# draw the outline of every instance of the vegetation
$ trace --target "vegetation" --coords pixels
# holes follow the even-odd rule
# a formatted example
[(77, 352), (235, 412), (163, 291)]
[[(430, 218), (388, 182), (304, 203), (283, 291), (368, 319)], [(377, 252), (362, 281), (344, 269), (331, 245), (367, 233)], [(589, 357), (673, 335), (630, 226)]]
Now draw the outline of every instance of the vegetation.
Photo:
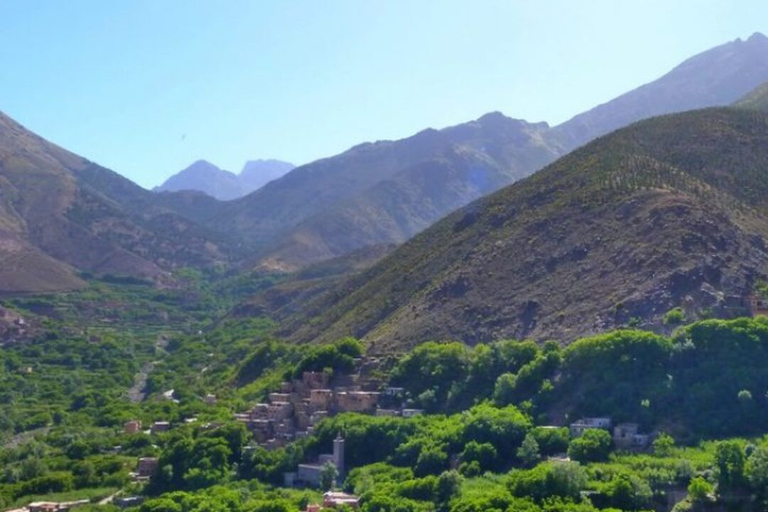
[[(706, 506), (714, 502), (764, 502), (768, 478), (768, 440), (763, 425), (768, 424), (768, 374), (762, 364), (768, 352), (768, 319), (707, 320), (677, 327), (669, 337), (636, 330), (622, 330), (580, 340), (568, 346), (506, 340), (469, 347), (463, 344), (426, 342), (407, 354), (392, 354), (379, 368), (381, 383), (404, 388), (405, 403), (430, 413), (410, 418), (342, 414), (322, 421), (311, 435), (272, 452), (255, 445), (242, 425), (231, 417), (279, 387), (280, 382), (311, 370), (344, 375), (366, 351), (362, 343), (348, 337), (326, 345), (301, 347), (275, 339), (272, 323), (262, 318), (210, 317), (204, 311), (227, 311), (244, 285), (194, 273), (182, 274), (188, 288), (161, 292), (141, 282), (91, 279), (89, 289), (55, 297), (26, 297), (2, 303), (40, 326), (35, 340), (8, 345), (3, 353), (2, 413), (5, 444), (0, 453), (4, 469), (0, 485), (0, 503), (11, 506), (39, 499), (87, 498), (96, 502), (117, 492), (144, 494), (143, 511), (182, 510), (297, 510), (320, 499), (315, 492), (282, 489), (283, 473), (330, 449), (339, 431), (346, 438), (346, 474), (341, 475), (341, 487), (360, 496), (363, 511), (594, 510), (598, 509), (645, 510), (660, 505), (672, 490), (687, 491), (689, 506)], [(548, 422), (569, 422), (583, 416), (610, 416), (615, 422), (636, 421), (644, 433), (663, 429), (646, 454), (618, 451), (607, 431), (591, 430), (573, 439), (566, 428), (548, 426)], [(121, 424), (130, 419), (171, 421), (172, 431), (153, 435), (123, 433)], [(160, 466), (145, 487), (132, 481), (137, 457), (158, 457)], [(148, 369), (144, 397), (132, 401), (128, 392), (144, 369)], [(329, 464), (323, 471), (324, 488), (334, 487), (339, 470)], [(218, 397), (215, 405), (202, 400), (210, 392)], [(110, 510), (108, 505), (93, 505), (93, 510)], [(162, 398), (172, 388), (172, 400)]]

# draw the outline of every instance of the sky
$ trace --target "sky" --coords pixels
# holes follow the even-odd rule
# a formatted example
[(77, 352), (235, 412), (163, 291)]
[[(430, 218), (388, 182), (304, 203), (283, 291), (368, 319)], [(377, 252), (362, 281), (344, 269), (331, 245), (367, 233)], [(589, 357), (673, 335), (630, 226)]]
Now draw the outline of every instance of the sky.
[(124, 175), (143, 186), (152, 187), (200, 158), (237, 173), (249, 159), (276, 158), (300, 164), (336, 154), (362, 142), (406, 137), (428, 127), (439, 128), (473, 120), (490, 111), (500, 111), (511, 117), (556, 124), (658, 77), (692, 55), (754, 32), (768, 33), (768, 2), (761, 0), (105, 0), (0, 0), (0, 110), (49, 140)]

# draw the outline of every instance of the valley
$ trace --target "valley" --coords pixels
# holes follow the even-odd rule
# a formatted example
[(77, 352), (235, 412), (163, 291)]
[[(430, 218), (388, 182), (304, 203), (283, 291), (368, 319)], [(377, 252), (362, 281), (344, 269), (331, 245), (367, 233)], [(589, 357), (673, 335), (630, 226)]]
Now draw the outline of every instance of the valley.
[(562, 512), (766, 510), (768, 501), (768, 37), (757, 34), (703, 51), (651, 82), (558, 125), (514, 119), (495, 112), (440, 130), (429, 128), (402, 139), (363, 143), (337, 155), (298, 166), (274, 160), (251, 161), (236, 175), (201, 159), (152, 191), (44, 139), (0, 113), (0, 483), (0, 509), (161, 512), (283, 512), (360, 509), (364, 512)]

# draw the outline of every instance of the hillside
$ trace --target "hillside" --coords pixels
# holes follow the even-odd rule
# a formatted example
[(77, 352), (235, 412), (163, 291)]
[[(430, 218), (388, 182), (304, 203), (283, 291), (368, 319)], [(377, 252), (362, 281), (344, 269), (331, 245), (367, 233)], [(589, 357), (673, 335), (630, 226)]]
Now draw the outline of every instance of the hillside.
[[(359, 180), (359, 170), (373, 171), (365, 188), (322, 205), (322, 210), (304, 220), (268, 246), (268, 250), (260, 256), (260, 266), (272, 270), (293, 270), (314, 262), (330, 259), (369, 245), (384, 243), (401, 243), (452, 211), (509, 183), (526, 176), (559, 155), (559, 149), (548, 144), (544, 136), (548, 126), (511, 119), (494, 112), (472, 122), (439, 131), (430, 130), (401, 141), (368, 145), (352, 150), (355, 154), (346, 155), (342, 170), (332, 166), (333, 173), (316, 177), (333, 182), (350, 179), (350, 172)], [(328, 200), (339, 191), (329, 188)]]
[(204, 160), (198, 160), (185, 169), (167, 179), (163, 184), (153, 189), (154, 192), (169, 192), (192, 191), (202, 192), (221, 201), (226, 201), (236, 199), (246, 195), (260, 188), (268, 182), (278, 178), (292, 170), (295, 166), (289, 163), (276, 160), (255, 160), (247, 162), (240, 173), (236, 174), (222, 169)]
[(162, 280), (168, 271), (178, 266), (193, 265), (205, 266), (228, 260), (228, 242), (220, 236), (196, 225), (168, 209), (152, 206), (153, 194), (112, 172), (58, 147), (33, 134), (5, 115), (0, 114), (0, 181), (3, 185), (0, 200), (0, 257), (3, 263), (0, 273), (0, 292), (40, 292), (78, 288), (85, 283), (77, 276), (77, 270), (104, 274), (126, 274)]
[(726, 316), (745, 310), (733, 309), (768, 272), (768, 158), (768, 115), (733, 109), (711, 109), (647, 120), (606, 136), (565, 157), (531, 177), (452, 214), (407, 243), (369, 271), (311, 302), (302, 313), (285, 322), (285, 332), (298, 340), (326, 341), (348, 335), (360, 337), (380, 350), (413, 345), (429, 339), (458, 339), (468, 343), (507, 338), (557, 339), (564, 342), (626, 324), (660, 328), (665, 312), (680, 306), (691, 319), (712, 314)]
[(735, 107), (768, 112), (768, 82), (759, 86), (734, 104)]
[(552, 134), (568, 148), (575, 148), (597, 137), (640, 120), (654, 116), (709, 107), (730, 105), (762, 83), (768, 81), (768, 37), (758, 32), (746, 40), (739, 39), (714, 48), (690, 58), (659, 79), (638, 88), (604, 104), (596, 107), (554, 128)]
[(659, 79), (586, 112), (555, 128), (508, 119), (498, 114), (490, 114), (472, 122), (439, 131), (428, 130), (404, 140), (361, 145), (343, 154), (300, 167), (262, 190), (244, 198), (203, 220), (210, 226), (226, 224), (231, 233), (258, 244), (256, 263), (262, 269), (288, 271), (322, 260), (332, 258), (371, 244), (403, 242), (454, 210), (536, 171), (572, 149), (609, 132), (644, 118), (705, 107), (729, 105), (768, 79), (768, 38), (757, 33), (745, 41), (737, 40), (704, 52), (687, 60)]

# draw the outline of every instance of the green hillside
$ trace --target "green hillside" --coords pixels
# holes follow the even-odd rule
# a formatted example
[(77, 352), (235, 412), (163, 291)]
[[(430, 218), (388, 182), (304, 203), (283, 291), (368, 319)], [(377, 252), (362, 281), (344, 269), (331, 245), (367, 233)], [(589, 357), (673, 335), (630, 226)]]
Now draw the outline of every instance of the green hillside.
[(171, 269), (189, 265), (204, 267), (231, 261), (235, 245), (224, 237), (200, 226), (154, 201), (156, 196), (115, 173), (55, 146), (29, 131), (8, 117), (0, 114), (0, 262), (0, 293), (37, 292), (78, 289), (84, 285), (76, 271), (85, 271), (106, 274), (123, 274), (163, 280)]
[(764, 216), (768, 209), (768, 115), (733, 109), (712, 109), (657, 118), (642, 122), (602, 138), (569, 155), (535, 175), (464, 208), (420, 234), (359, 278), (353, 279), (317, 299), (286, 323), (284, 332), (296, 339), (322, 341), (348, 335), (360, 337), (382, 350), (410, 345), (429, 339), (456, 339), (471, 343), (508, 337), (568, 340), (626, 324), (662, 328), (665, 312), (681, 306), (689, 318), (743, 314), (742, 300), (768, 272), (768, 226)]
[(768, 112), (768, 83), (767, 83), (760, 86), (734, 104), (735, 107)]

